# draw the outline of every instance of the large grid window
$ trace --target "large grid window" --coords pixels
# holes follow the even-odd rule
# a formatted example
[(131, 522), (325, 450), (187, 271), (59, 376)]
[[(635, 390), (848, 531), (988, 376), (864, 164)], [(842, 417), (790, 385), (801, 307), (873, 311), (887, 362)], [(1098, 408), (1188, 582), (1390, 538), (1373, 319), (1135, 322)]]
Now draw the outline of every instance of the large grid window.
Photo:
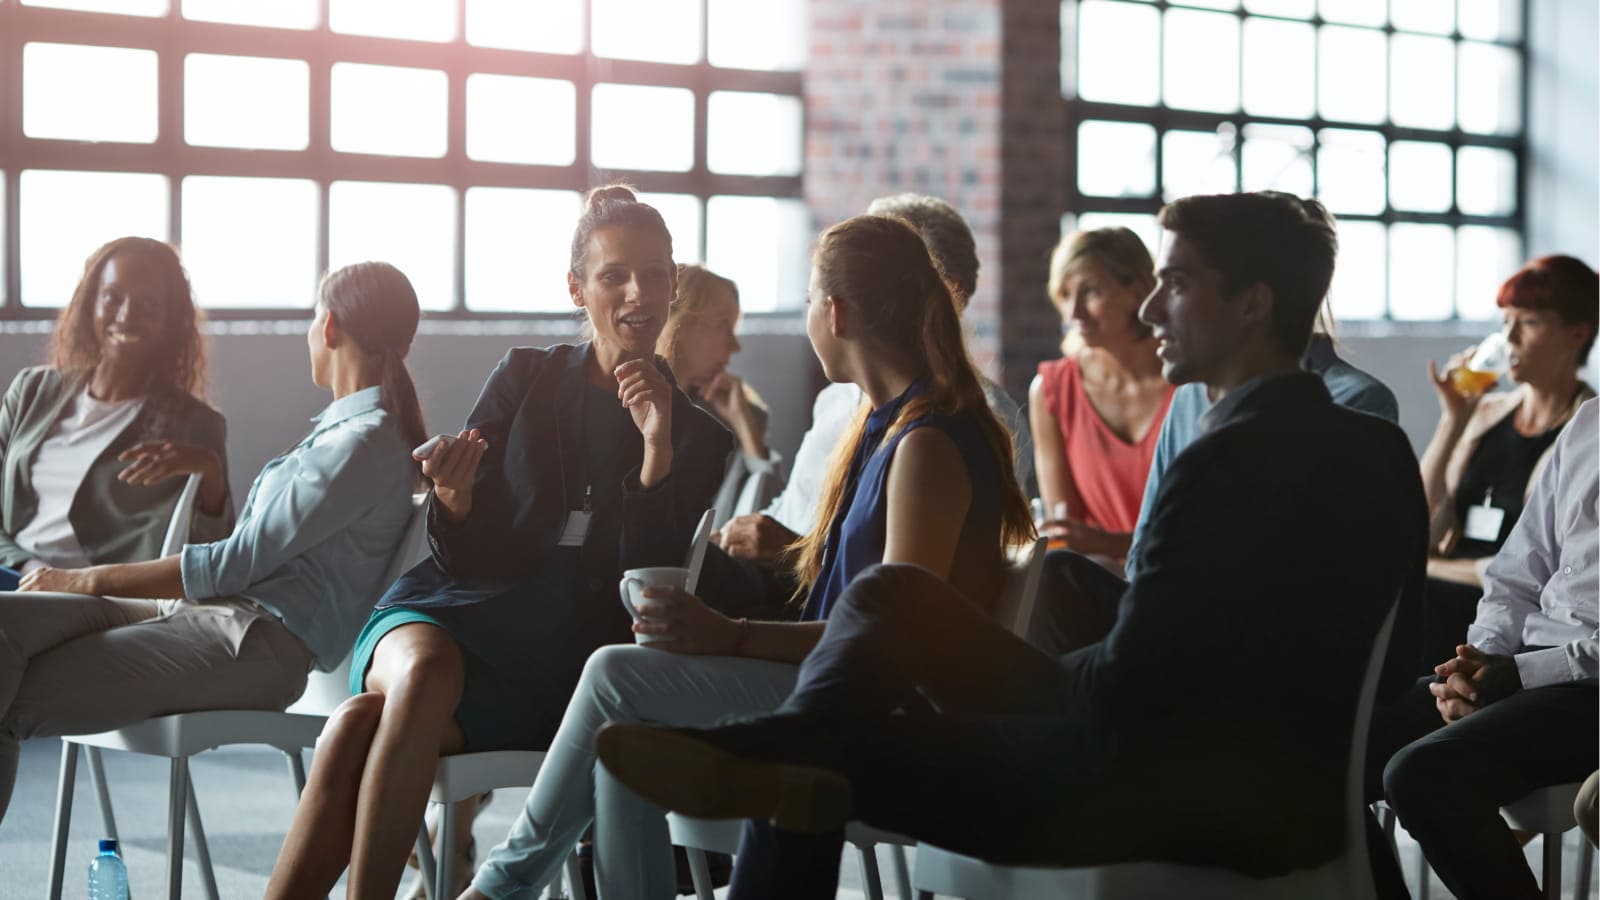
[(1319, 198), (1340, 221), (1341, 251), (1330, 303), (1340, 319), (1434, 320), (1493, 317), (1495, 288), (1521, 264), (1523, 223), (1524, 9), (1518, 0), (1068, 0), (1063, 5), (1063, 87), (1069, 107), (1069, 227), (1129, 226), (1156, 249), (1155, 212), (1162, 203), (1188, 194), (1273, 189)]
[(792, 308), (804, 294), (807, 219), (801, 191), (803, 0), (19, 0), (0, 1), (0, 318), (47, 318), (68, 299), (89, 251), (112, 237), (136, 233), (179, 245), (200, 303), (218, 318), (304, 315), (321, 272), (367, 258), (392, 261), (410, 275), (425, 310), (448, 316), (571, 314), (563, 277), (583, 188), (615, 179), (632, 182), (664, 213), (680, 261), (703, 261), (739, 282), (746, 310)]

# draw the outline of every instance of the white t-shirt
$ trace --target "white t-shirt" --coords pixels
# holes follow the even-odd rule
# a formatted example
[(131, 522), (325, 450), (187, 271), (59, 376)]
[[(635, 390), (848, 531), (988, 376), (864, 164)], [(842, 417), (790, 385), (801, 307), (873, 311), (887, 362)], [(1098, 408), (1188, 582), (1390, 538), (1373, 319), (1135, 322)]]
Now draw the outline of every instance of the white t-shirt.
[(136, 418), (143, 404), (143, 398), (107, 402), (95, 399), (85, 389), (73, 399), (36, 451), (30, 470), (32, 485), (37, 498), (36, 514), (15, 536), (16, 543), (39, 561), (52, 566), (66, 568), (90, 565), (69, 520), (69, 514), (76, 492), (93, 464), (110, 445)]

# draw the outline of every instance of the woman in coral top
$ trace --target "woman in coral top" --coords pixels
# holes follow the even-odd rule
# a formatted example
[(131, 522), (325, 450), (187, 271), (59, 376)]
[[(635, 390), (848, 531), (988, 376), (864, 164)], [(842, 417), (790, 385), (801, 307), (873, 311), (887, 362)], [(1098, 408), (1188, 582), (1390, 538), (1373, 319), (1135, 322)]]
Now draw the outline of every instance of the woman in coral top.
[(1140, 306), (1154, 286), (1153, 261), (1142, 241), (1126, 227), (1079, 231), (1062, 240), (1052, 254), (1048, 292), (1069, 332), (1062, 345), (1063, 358), (1042, 363), (1029, 391), (1030, 422), (1034, 436), (1035, 466), (1047, 520), (1040, 530), (1052, 537), (1052, 544), (1092, 556), (1122, 560), (1128, 553), (1159, 431), (1174, 392), (1163, 378), (1151, 330), (1137, 319)]

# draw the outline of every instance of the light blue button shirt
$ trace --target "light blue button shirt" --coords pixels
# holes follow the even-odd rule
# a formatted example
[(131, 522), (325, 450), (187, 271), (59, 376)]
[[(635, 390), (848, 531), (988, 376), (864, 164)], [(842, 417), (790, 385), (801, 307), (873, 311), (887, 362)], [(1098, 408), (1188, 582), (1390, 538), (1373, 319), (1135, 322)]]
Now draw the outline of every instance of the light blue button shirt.
[[(1137, 570), (1137, 550), (1162, 477), (1180, 453), (1199, 437), (1202, 417), (1212, 406), (1205, 384), (1191, 383), (1180, 386), (1175, 392), (1159, 434), (1126, 564), (1126, 577), (1131, 581)], [(1334, 352), (1331, 339), (1322, 335), (1314, 335), (1302, 363), (1304, 368), (1322, 378), (1334, 402), (1341, 406), (1381, 417), (1391, 422), (1398, 422), (1398, 404), (1391, 390), (1379, 380), (1338, 357)]]
[(312, 420), (314, 429), (289, 452), (269, 462), (255, 479), (232, 536), (214, 543), (185, 545), (180, 558), (185, 595), (194, 600), (237, 595), (246, 597), (278, 617), (308, 648), (320, 669), (329, 671), (340, 665), (386, 584), (381, 582), (411, 514), (412, 465), (409, 450), (394, 420), (379, 406), (380, 388), (374, 386), (337, 399)]

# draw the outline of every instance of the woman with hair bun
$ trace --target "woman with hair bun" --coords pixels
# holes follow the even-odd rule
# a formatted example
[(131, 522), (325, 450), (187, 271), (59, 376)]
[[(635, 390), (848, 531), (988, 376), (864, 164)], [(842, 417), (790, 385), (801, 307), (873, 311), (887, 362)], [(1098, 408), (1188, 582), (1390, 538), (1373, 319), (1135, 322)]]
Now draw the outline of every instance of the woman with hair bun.
[(154, 716), (210, 709), (283, 709), (302, 693), (310, 667), (331, 671), (345, 658), (410, 517), (410, 493), (418, 478), (407, 449), (425, 434), (405, 362), (419, 316), (416, 297), (403, 273), (385, 263), (364, 263), (331, 273), (322, 284), (307, 337), (312, 381), (335, 395), (303, 439), (258, 474), (232, 535), (215, 542), (186, 544), (180, 554), (146, 562), (34, 570), (22, 578), (20, 592), (0, 594), (0, 725), (0, 813), (9, 799), (20, 741), (33, 736), (88, 733), (117, 728)]
[(205, 353), (189, 282), (176, 252), (165, 243), (142, 237), (122, 237), (101, 246), (87, 260), (82, 277), (55, 324), (48, 365), (23, 369), (14, 379), (0, 407), (0, 590), (15, 590), (22, 575), (44, 566), (67, 567), (142, 561), (157, 556), (188, 475), (200, 475), (200, 491), (188, 538), (200, 542), (224, 537), (234, 524), (226, 472), (224, 417), (203, 401)]
[(573, 236), (566, 290), (592, 329), (592, 342), (510, 350), (492, 372), (462, 431), (416, 450), (432, 488), (428, 512), (429, 557), (399, 579), (377, 605), (357, 642), (350, 668), (352, 697), (331, 716), (319, 741), (318, 758), (268, 886), (269, 898), (324, 896), (348, 866), (350, 897), (393, 897), (441, 755), (466, 751), (531, 750), (547, 747), (589, 652), (604, 644), (631, 640), (630, 617), (617, 598), (617, 581), (627, 568), (680, 565), (698, 519), (716, 493), (733, 441), (725, 430), (681, 392), (654, 352), (677, 287), (671, 237), (659, 213), (622, 186), (591, 190)]

